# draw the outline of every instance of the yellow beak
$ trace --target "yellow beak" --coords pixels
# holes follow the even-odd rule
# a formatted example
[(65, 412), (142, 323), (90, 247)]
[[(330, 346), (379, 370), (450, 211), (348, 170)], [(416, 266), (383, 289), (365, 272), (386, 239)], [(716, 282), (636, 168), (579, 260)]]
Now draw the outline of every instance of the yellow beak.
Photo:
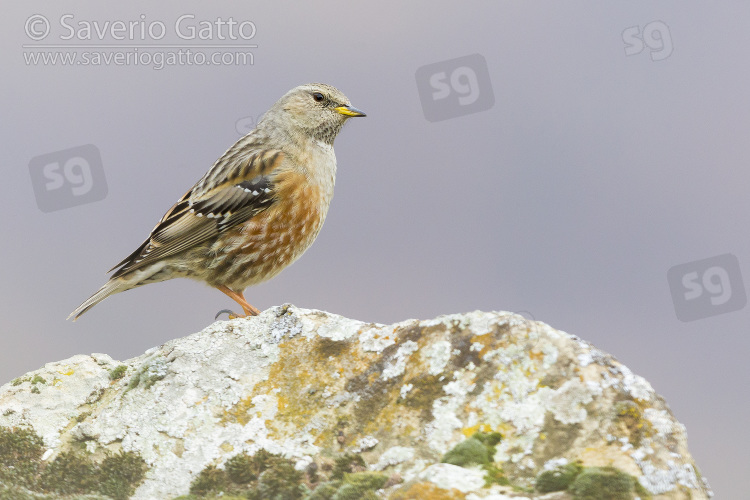
[(343, 115), (350, 117), (364, 117), (367, 115), (360, 110), (349, 105), (343, 105), (338, 107), (334, 108), (335, 111)]

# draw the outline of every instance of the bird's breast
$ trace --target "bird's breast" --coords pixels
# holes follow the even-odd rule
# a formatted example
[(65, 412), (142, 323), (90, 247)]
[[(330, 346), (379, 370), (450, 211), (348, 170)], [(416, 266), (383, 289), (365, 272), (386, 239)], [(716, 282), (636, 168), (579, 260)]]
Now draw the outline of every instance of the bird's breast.
[[(257, 234), (260, 246), (258, 259), (272, 261), (277, 258), (286, 266), (302, 254), (312, 243), (319, 233), (328, 211), (330, 197), (321, 187), (298, 182), (280, 184), (277, 201), (256, 221), (250, 221), (245, 228), (248, 234)], [(255, 252), (254, 245), (244, 245), (247, 250)]]
[(319, 186), (305, 182), (300, 173), (284, 173), (277, 184), (277, 199), (271, 207), (253, 217), (243, 224), (231, 230), (232, 234), (227, 234), (213, 245), (211, 252), (213, 256), (210, 266), (215, 269), (216, 281), (238, 290), (271, 279), (301, 256), (314, 241), (321, 229), (327, 213), (331, 196)]

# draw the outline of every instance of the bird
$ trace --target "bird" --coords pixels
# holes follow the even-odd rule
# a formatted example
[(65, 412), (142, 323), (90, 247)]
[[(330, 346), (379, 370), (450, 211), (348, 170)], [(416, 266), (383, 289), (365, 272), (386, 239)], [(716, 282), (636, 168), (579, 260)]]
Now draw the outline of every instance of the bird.
[(245, 316), (230, 312), (230, 318), (260, 315), (260, 310), (248, 303), (244, 296), (244, 289), (271, 279), (299, 258), (312, 244), (321, 230), (333, 196), (337, 164), (333, 146), (334, 140), (349, 118), (367, 116), (364, 112), (352, 106), (350, 101), (338, 88), (322, 83), (312, 83), (295, 87), (280, 98), (258, 121), (256, 128), (241, 138), (222, 155), (196, 184), (170, 208), (139, 247), (108, 272), (115, 271), (103, 286), (69, 315), (74, 321), (94, 306), (111, 295), (152, 283), (182, 277), (204, 282), (227, 295), (242, 307)]

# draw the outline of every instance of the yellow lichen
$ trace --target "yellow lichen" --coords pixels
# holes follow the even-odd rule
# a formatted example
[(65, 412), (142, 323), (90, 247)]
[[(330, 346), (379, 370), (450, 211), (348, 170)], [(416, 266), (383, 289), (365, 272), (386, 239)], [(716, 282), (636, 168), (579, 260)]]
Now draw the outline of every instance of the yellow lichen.
[(248, 415), (249, 410), (253, 407), (252, 399), (253, 395), (240, 400), (238, 403), (229, 409), (224, 411), (221, 421), (223, 423), (238, 423), (245, 426), (250, 419)]
[[(253, 406), (252, 400), (256, 395), (271, 394), (275, 389), (278, 396), (277, 412), (273, 419), (266, 422), (270, 437), (281, 433), (287, 424), (299, 428), (315, 418), (327, 420), (331, 413), (327, 408), (323, 395), (328, 389), (332, 393), (344, 393), (347, 382), (359, 376), (370, 367), (377, 354), (357, 352), (349, 341), (335, 341), (323, 337), (311, 339), (294, 338), (282, 344), (279, 359), (271, 366), (267, 379), (257, 384), (249, 395), (225, 412), (223, 421), (245, 424), (249, 419), (248, 412)], [(333, 354), (336, 359), (344, 359), (348, 362), (334, 367), (329, 359)], [(316, 443), (322, 439), (326, 442), (333, 437), (330, 434), (324, 437), (320, 435), (315, 436)], [(319, 367), (319, 370), (309, 370), (310, 366)], [(366, 380), (372, 383), (374, 378), (369, 376)], [(379, 374), (375, 373), (375, 380)]]
[(544, 358), (544, 353), (538, 350), (532, 350), (530, 351), (529, 352), (528, 357), (532, 360), (536, 361), (543, 362)]
[(461, 431), (467, 438), (472, 436), (478, 432), (487, 433), (493, 432), (494, 430), (491, 425), (485, 424), (478, 424), (473, 426), (464, 428)]
[(420, 482), (409, 486), (403, 487), (397, 491), (391, 496), (391, 500), (410, 500), (419, 499), (442, 500), (464, 500), (466, 497), (464, 493), (456, 489), (449, 489), (451, 490), (442, 489), (429, 482)]
[(481, 344), (483, 347), (479, 350), (477, 354), (480, 359), (492, 349), (494, 348), (493, 344), (494, 336), (485, 334), (483, 335), (476, 335), (471, 338), (471, 344), (473, 345), (477, 343)]

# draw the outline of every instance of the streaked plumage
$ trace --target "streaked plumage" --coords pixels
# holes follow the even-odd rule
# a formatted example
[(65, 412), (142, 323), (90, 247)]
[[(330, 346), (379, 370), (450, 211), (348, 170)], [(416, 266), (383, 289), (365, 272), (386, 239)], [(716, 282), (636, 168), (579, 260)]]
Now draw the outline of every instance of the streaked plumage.
[(323, 84), (307, 84), (291, 90), (272, 106), (259, 122), (257, 127), (227, 150), (203, 177), (163, 216), (143, 244), (111, 270), (116, 270), (107, 283), (68, 316), (75, 319), (108, 296), (146, 284), (182, 277), (203, 281), (230, 296), (242, 306), (246, 314), (257, 314), (258, 310), (246, 302), (243, 296), (244, 289), (272, 278), (302, 255), (315, 239), (325, 219), (334, 189), (336, 166), (333, 141), (348, 117), (366, 116), (351, 105), (348, 99), (336, 88)]

